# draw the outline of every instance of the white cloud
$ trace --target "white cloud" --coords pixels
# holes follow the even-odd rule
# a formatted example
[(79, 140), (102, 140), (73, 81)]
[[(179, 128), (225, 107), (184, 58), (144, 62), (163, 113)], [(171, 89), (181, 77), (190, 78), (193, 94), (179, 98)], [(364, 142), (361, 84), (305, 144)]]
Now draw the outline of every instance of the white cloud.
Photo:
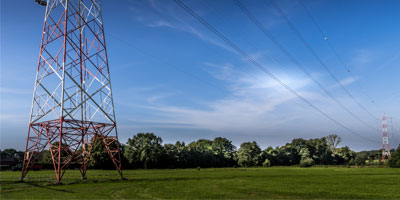
[(147, 24), (147, 26), (155, 28), (161, 27), (165, 27), (188, 33), (189, 33), (204, 41), (222, 48), (228, 50), (228, 51), (232, 51), (231, 48), (230, 48), (221, 42), (212, 38), (208, 36), (191, 26), (183, 24), (179, 24), (175, 22), (162, 20), (158, 20), (158, 21)]
[[(302, 115), (294, 115), (284, 116), (275, 113), (275, 109), (279, 106), (284, 106), (284, 109), (293, 109), (295, 113), (299, 106), (296, 101), (297, 97), (286, 90), (280, 85), (263, 74), (254, 74), (244, 73), (234, 70), (233, 66), (229, 64), (219, 66), (220, 71), (213, 74), (216, 77), (228, 83), (230, 93), (225, 97), (203, 103), (202, 107), (187, 107), (176, 105), (163, 103), (161, 98), (157, 98), (157, 104), (150, 100), (145, 104), (134, 106), (148, 110), (152, 115), (149, 120), (146, 119), (134, 120), (138, 123), (144, 123), (145, 126), (152, 124), (159, 127), (168, 128), (188, 128), (207, 129), (213, 131), (245, 131), (264, 130), (280, 126), (289, 121), (302, 117)], [(282, 80), (286, 83), (293, 86), (302, 95), (309, 99), (319, 99), (320, 95), (304, 90), (309, 84), (309, 79), (301, 80), (287, 76)], [(209, 66), (219, 67), (217, 65), (208, 63)], [(300, 109), (303, 110), (304, 105), (300, 105)]]
[(20, 95), (20, 94), (24, 95), (31, 94), (32, 96), (33, 92), (33, 87), (32, 90), (23, 89), (17, 88), (10, 88), (0, 87), (0, 94), (5, 94)]
[(335, 84), (332, 86), (330, 87), (332, 88), (336, 88), (340, 87), (340, 85), (346, 86), (351, 84), (357, 81), (359, 79), (356, 77), (347, 77), (347, 78), (340, 80), (340, 82)]
[(1, 114), (0, 115), (0, 124), (6, 123), (8, 124), (12, 123), (13, 124), (25, 123), (28, 124), (29, 116), (30, 115), (22, 114), (11, 114), (3, 113)]
[(356, 51), (352, 61), (353, 65), (357, 66), (361, 66), (366, 65), (370, 63), (377, 58), (377, 54), (372, 51), (368, 49), (360, 49)]
[(148, 97), (147, 100), (150, 103), (154, 103), (162, 100), (175, 95), (178, 93), (172, 92), (169, 93), (162, 93)]
[[(164, 27), (188, 33), (206, 42), (224, 49), (229, 51), (234, 52), (231, 48), (225, 45), (225, 44), (215, 37), (211, 37), (211, 36), (189, 24), (193, 24), (191, 20), (186, 20), (192, 18), (188, 18), (187, 14), (180, 9), (175, 4), (167, 3), (162, 1), (158, 2), (152, 0), (148, 0), (146, 4), (150, 9), (156, 12), (150, 12), (147, 8), (145, 12), (136, 8), (137, 6), (130, 7), (134, 14), (134, 19), (144, 24), (149, 27), (156, 28)], [(204, 14), (204, 11), (200, 10), (196, 10), (196, 13)]]
[(158, 21), (148, 24), (147, 25), (147, 26), (152, 27), (166, 27), (176, 29), (180, 29), (180, 28), (166, 21), (162, 20), (158, 20)]

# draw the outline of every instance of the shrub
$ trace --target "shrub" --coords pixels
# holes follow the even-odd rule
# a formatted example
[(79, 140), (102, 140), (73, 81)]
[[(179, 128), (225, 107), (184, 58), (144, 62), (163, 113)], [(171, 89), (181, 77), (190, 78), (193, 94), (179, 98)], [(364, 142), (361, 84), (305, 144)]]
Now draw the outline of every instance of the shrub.
[(311, 158), (304, 158), (306, 159), (302, 159), (300, 162), (300, 167), (310, 167), (314, 165), (314, 160)]
[(389, 161), (390, 160), (384, 160), (384, 162), (382, 162), (382, 165), (385, 167), (389, 167), (390, 166)]
[(270, 167), (271, 165), (270, 161), (267, 159), (265, 159), (264, 163), (263, 161), (263, 166), (266, 167)]
[(355, 160), (356, 159), (351, 159), (348, 163), (347, 165), (356, 165), (357, 164)]
[(397, 160), (393, 166), (391, 167), (396, 167), (400, 168), (400, 160)]
[(381, 160), (377, 159), (376, 159), (374, 160), (373, 161), (373, 165), (382, 165), (383, 164)]

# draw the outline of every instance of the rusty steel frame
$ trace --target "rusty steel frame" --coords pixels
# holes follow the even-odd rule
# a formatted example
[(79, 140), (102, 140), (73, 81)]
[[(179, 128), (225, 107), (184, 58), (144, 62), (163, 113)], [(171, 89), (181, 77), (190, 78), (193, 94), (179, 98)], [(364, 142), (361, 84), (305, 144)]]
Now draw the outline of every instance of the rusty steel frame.
[(107, 52), (100, 4), (100, 0), (47, 0), (42, 37), (30, 116), (28, 134), (22, 170), (21, 181), (25, 177), (42, 151), (48, 147), (51, 155), (57, 181), (59, 183), (71, 162), (80, 163), (82, 178), (86, 178), (86, 171), (89, 160), (87, 147), (94, 137), (100, 137), (114, 165), (122, 178), (120, 147), (119, 146), (111, 84)]

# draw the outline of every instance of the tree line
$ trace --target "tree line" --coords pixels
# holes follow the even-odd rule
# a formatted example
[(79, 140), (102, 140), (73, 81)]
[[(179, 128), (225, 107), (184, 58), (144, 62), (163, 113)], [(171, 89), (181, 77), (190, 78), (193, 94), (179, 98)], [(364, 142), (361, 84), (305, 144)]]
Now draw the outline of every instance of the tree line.
[[(307, 139), (297, 138), (282, 146), (262, 148), (254, 141), (242, 143), (239, 148), (233, 145), (231, 141), (222, 137), (217, 137), (212, 140), (206, 139), (199, 139), (188, 144), (178, 141), (174, 144), (163, 144), (162, 138), (152, 133), (139, 133), (128, 139), (127, 144), (120, 145), (121, 149), (123, 168), (127, 169), (142, 168), (193, 168), (200, 167), (204, 168), (211, 167), (245, 167), (262, 166), (266, 167), (275, 166), (290, 166), (297, 165), (301, 167), (309, 167), (315, 165), (332, 165), (381, 166), (400, 167), (400, 144), (397, 150), (392, 150), (392, 156), (390, 160), (385, 163), (381, 162), (381, 150), (355, 152), (348, 147), (338, 147), (342, 140), (338, 135), (329, 135), (325, 137), (313, 139)], [(88, 156), (90, 161), (89, 167), (100, 169), (112, 169), (113, 165), (104, 147), (101, 139), (94, 136), (89, 147), (89, 152)], [(18, 169), (22, 162), (23, 156), (23, 152), (12, 149), (6, 149), (0, 152), (2, 160), (14, 160), (14, 169)], [(38, 163), (49, 168), (52, 168), (52, 160), (48, 150), (42, 152), (38, 159)]]

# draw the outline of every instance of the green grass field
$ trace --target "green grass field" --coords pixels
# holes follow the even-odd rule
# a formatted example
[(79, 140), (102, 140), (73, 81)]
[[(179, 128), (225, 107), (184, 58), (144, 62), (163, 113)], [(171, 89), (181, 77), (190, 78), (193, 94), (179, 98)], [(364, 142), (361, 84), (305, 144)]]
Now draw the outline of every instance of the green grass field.
[[(270, 168), (230, 168), (208, 169), (136, 170), (129, 170), (123, 171), (127, 180), (120, 181), (117, 172), (104, 170), (89, 170), (87, 181), (80, 180), (80, 173), (76, 170), (67, 171), (64, 177), (62, 186), (47, 182), (47, 175), (53, 176), (53, 171), (30, 171), (29, 176), (30, 182), (20, 183), (15, 183), (20, 172), (0, 172), (1, 178), (1, 199), (139, 199), (220, 199), (224, 198), (231, 199), (277, 199), (281, 198), (294, 199), (400, 199), (400, 169), (386, 168), (315, 168), (274, 167)], [(39, 183), (39, 174), (42, 179)]]

